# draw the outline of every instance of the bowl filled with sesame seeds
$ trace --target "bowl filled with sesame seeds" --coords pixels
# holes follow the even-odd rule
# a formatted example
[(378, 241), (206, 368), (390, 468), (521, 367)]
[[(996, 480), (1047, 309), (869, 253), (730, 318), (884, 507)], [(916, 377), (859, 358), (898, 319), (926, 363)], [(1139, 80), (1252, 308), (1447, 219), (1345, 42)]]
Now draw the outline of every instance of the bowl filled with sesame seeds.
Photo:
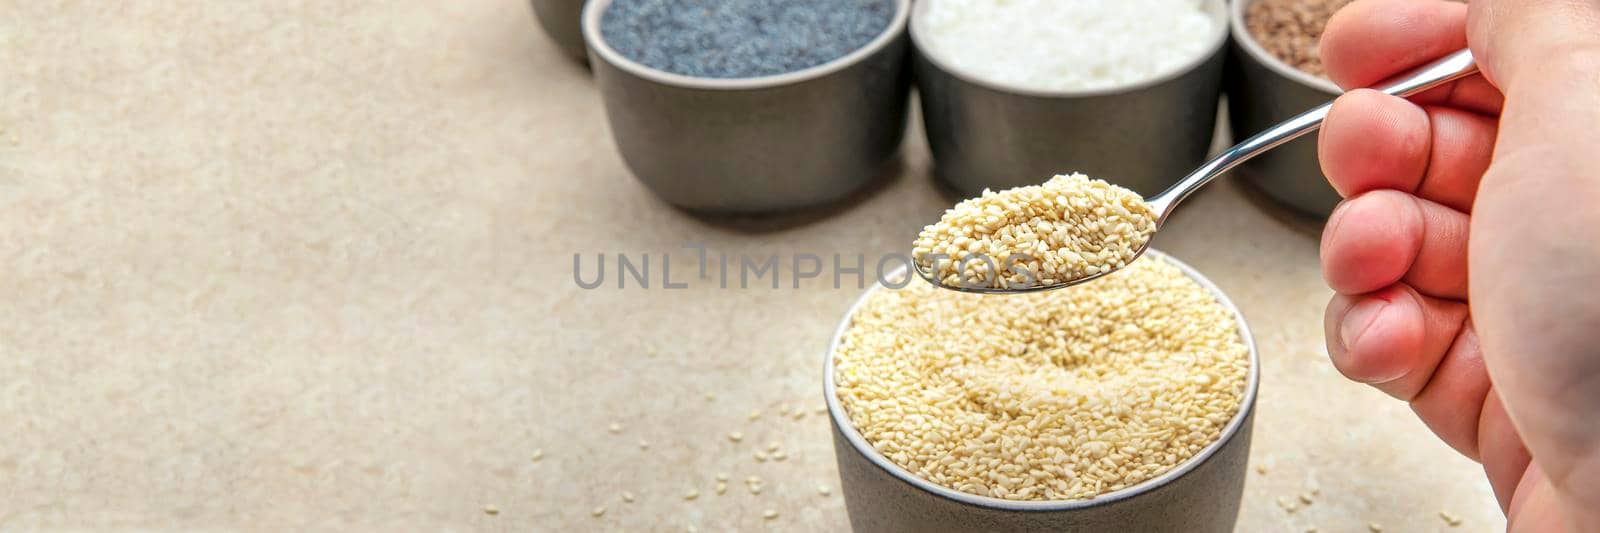
[(852, 308), (835, 334), (825, 366), (824, 389), (834, 431), (835, 449), (850, 520), (857, 531), (1232, 531), (1242, 494), (1259, 373), (1257, 352), (1244, 319), (1221, 291), (1192, 268), (1153, 249), (1121, 269), (1092, 282), (1060, 290), (1012, 295), (973, 294), (937, 288), (903, 271), (868, 290)]
[[(1331, 15), (1352, 0), (1240, 0), (1230, 5), (1231, 55), (1226, 76), (1230, 125), (1236, 134), (1245, 135), (1264, 130), (1302, 111), (1322, 104), (1342, 94), (1340, 88), (1326, 77), (1319, 55), (1320, 36)], [(1316, 152), (1318, 134), (1312, 133), (1247, 161), (1234, 171), (1246, 182), (1272, 199), (1299, 212), (1317, 217), (1328, 216), (1340, 198), (1323, 177)]]
[(905, 132), (911, 78), (905, 67), (910, 0), (591, 0), (585, 7), (582, 30), (616, 147), (633, 175), (668, 203), (698, 212), (765, 213), (820, 206), (844, 198), (882, 175), (897, 154)]

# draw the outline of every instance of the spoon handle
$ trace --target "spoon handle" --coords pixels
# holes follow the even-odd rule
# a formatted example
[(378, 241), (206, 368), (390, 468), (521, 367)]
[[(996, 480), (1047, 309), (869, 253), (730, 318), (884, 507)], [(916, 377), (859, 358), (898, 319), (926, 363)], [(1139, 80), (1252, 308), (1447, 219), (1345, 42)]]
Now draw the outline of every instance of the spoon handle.
[[(1158, 224), (1163, 223), (1176, 205), (1191, 194), (1217, 177), (1247, 160), (1317, 129), (1322, 125), (1332, 106), (1330, 101), (1259, 133), (1218, 155), (1165, 191), (1149, 199), (1148, 203), (1160, 214)], [(1402, 74), (1374, 88), (1386, 94), (1403, 97), (1409, 96), (1476, 73), (1478, 69), (1470, 50), (1460, 50), (1435, 61)]]

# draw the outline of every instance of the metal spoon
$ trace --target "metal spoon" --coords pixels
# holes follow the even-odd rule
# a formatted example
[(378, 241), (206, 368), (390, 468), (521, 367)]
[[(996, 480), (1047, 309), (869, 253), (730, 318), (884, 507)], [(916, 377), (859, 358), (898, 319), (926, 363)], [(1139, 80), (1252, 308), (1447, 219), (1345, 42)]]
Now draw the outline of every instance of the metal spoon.
[[(1251, 137), (1215, 157), (1163, 192), (1146, 199), (1146, 203), (1158, 214), (1155, 224), (1158, 231), (1179, 203), (1223, 173), (1260, 154), (1318, 129), (1326, 118), (1333, 104), (1329, 102), (1296, 116)], [(1405, 97), (1475, 74), (1478, 69), (1470, 50), (1460, 50), (1435, 61), (1402, 74), (1375, 88), (1386, 94)], [(914, 269), (926, 280), (942, 288), (966, 292), (990, 294), (1012, 294), (1057, 289), (1090, 281), (1115, 271), (1109, 270), (1085, 277), (1060, 283), (1011, 288), (995, 288), (944, 284), (920, 262), (912, 261)], [(1150, 239), (1146, 241), (1135, 254), (1135, 260), (1149, 248)]]

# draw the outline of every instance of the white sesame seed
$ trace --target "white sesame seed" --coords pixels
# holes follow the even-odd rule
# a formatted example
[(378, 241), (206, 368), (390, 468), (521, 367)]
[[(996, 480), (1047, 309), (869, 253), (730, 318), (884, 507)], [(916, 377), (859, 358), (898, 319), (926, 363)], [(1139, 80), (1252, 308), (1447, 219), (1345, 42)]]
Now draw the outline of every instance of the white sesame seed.
[(741, 441), (743, 438), (742, 432), (734, 431), (728, 434), (727, 437), (729, 440), (736, 443)]
[(704, 396), (705, 400), (709, 402), (710, 401), (715, 401), (717, 396), (713, 393), (708, 392), (704, 394)]
[(726, 481), (729, 479), (728, 474), (719, 472), (719, 473), (715, 474), (715, 479), (718, 481)]
[(684, 500), (694, 500), (699, 497), (700, 493), (697, 489), (690, 489), (684, 493)]
[(488, 504), (483, 506), (483, 510), (487, 515), (494, 516), (499, 514), (500, 510), (496, 505)]
[[(853, 315), (833, 357), (838, 401), (863, 438), (886, 458), (922, 478), (954, 490), (1011, 500), (1082, 500), (1158, 477), (1215, 441), (1239, 409), (1249, 373), (1250, 356), (1232, 312), (1180, 268), (1156, 257), (1144, 257), (1097, 281), (1066, 290), (997, 297), (960, 293), (917, 282), (901, 290), (873, 292)], [(1205, 385), (1191, 378), (1200, 372), (1212, 377)]]
[(763, 518), (767, 520), (771, 520), (776, 519), (779, 515), (778, 511), (773, 509), (769, 509), (763, 512)]
[(714, 490), (717, 495), (722, 495), (726, 493), (727, 487), (727, 483), (723, 481), (719, 481), (715, 483)]
[(625, 491), (620, 494), (624, 502), (631, 503), (635, 501), (635, 496), (631, 492)]
[(763, 413), (759, 410), (752, 410), (747, 416), (748, 419), (752, 421), (759, 419)]
[(595, 517), (600, 517), (606, 513), (606, 507), (600, 506), (601, 507), (596, 507), (591, 511), (591, 515)]
[(1303, 493), (1298, 497), (1301, 502), (1305, 505), (1309, 505), (1313, 503), (1312, 497), (1309, 494)]
[(1380, 533), (1384, 530), (1382, 526), (1374, 522), (1369, 522), (1368, 527), (1369, 531), (1373, 533)]
[(1447, 511), (1441, 510), (1438, 514), (1441, 519), (1450, 527), (1456, 527), (1462, 524), (1462, 520)]
[(544, 453), (542, 449), (534, 449), (531, 455), (531, 460), (534, 462), (538, 462), (542, 460), (544, 456)]
[(778, 451), (781, 447), (781, 443), (774, 441), (768, 443), (767, 450), (770, 451)]
[(608, 427), (608, 431), (614, 434), (619, 433), (623, 430), (623, 426), (619, 423), (613, 421)]
[[(1080, 279), (1121, 267), (1134, 259), (1155, 231), (1155, 213), (1137, 193), (1081, 174), (1059, 175), (1040, 185), (1020, 187), (999, 192), (986, 191), (947, 210), (938, 222), (925, 228), (913, 244), (913, 256), (919, 264), (936, 272), (941, 283), (952, 285), (971, 284), (999, 288), (1027, 279), (1015, 270), (1028, 271), (1037, 282), (1046, 279), (1065, 281)], [(1015, 253), (1027, 256), (1023, 261), (1011, 261)], [(940, 253), (947, 258), (935, 261)], [(977, 258), (962, 264), (969, 256)]]
[(776, 461), (783, 461), (787, 459), (787, 453), (781, 450), (771, 454), (771, 458)]
[(638, 443), (639, 448), (642, 450), (646, 450), (650, 447), (650, 443), (645, 440), (640, 440)]
[(817, 492), (822, 496), (827, 496), (831, 495), (831, 488), (827, 485), (818, 485)]
[(768, 458), (768, 454), (760, 451), (753, 452), (753, 458), (758, 462), (765, 462)]

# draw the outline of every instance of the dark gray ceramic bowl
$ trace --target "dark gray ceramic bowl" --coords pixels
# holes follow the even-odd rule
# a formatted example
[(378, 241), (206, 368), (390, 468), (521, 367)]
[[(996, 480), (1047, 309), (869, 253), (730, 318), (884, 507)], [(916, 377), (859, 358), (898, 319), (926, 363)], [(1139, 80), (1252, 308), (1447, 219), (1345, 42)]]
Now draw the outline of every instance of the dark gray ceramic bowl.
[(884, 32), (860, 49), (822, 65), (779, 75), (738, 79), (710, 79), (685, 76), (654, 69), (622, 56), (603, 40), (599, 21), (612, 0), (591, 0), (584, 9), (583, 30), (596, 80), (619, 153), (637, 178), (667, 202), (690, 210), (727, 213), (765, 213), (812, 207), (839, 200), (877, 178), (897, 152), (905, 131), (910, 81), (905, 65), (906, 49), (905, 29), (911, 0), (895, 0), (896, 14)]
[(581, 28), (581, 13), (585, 0), (530, 0), (536, 17), (546, 33), (566, 54), (581, 61), (587, 61), (587, 52)]
[[(1337, 97), (1342, 92), (1332, 81), (1306, 73), (1288, 65), (1265, 50), (1247, 30), (1244, 14), (1253, 0), (1235, 0), (1230, 7), (1231, 53), (1227, 76), (1230, 126), (1236, 138), (1245, 138)], [(1340, 199), (1322, 174), (1317, 156), (1317, 134), (1312, 133), (1267, 152), (1244, 163), (1233, 171), (1266, 196), (1297, 211), (1320, 218), (1326, 218)]]
[(1214, 135), (1227, 38), (1226, 7), (1224, 0), (1205, 0), (1205, 4), (1219, 27), (1207, 52), (1171, 74), (1138, 84), (1101, 90), (1069, 91), (1040, 91), (991, 82), (957, 70), (941, 60), (919, 37), (923, 10), (930, 4), (921, 1), (913, 14), (909, 30), (914, 44), (914, 70), (920, 94), (927, 137), (936, 162), (935, 175), (961, 193), (973, 197), (986, 188), (997, 190), (1040, 183), (1059, 173), (1081, 172), (1131, 189), (1147, 197), (1161, 192), (1202, 163)]
[(854, 531), (923, 533), (989, 531), (1023, 532), (1035, 531), (1226, 532), (1234, 529), (1246, 476), (1254, 408), (1259, 382), (1259, 359), (1255, 343), (1241, 314), (1218, 288), (1192, 268), (1152, 249), (1147, 255), (1169, 261), (1215, 295), (1234, 314), (1241, 335), (1249, 350), (1250, 368), (1240, 410), (1224, 428), (1219, 439), (1173, 469), (1146, 482), (1084, 501), (1012, 501), (967, 494), (925, 481), (877, 453), (856, 430), (836, 395), (833, 354), (851, 323), (851, 317), (873, 292), (886, 289), (880, 284), (872, 287), (853, 305), (836, 332), (825, 363), (824, 392), (833, 432), (836, 455), (849, 517)]

